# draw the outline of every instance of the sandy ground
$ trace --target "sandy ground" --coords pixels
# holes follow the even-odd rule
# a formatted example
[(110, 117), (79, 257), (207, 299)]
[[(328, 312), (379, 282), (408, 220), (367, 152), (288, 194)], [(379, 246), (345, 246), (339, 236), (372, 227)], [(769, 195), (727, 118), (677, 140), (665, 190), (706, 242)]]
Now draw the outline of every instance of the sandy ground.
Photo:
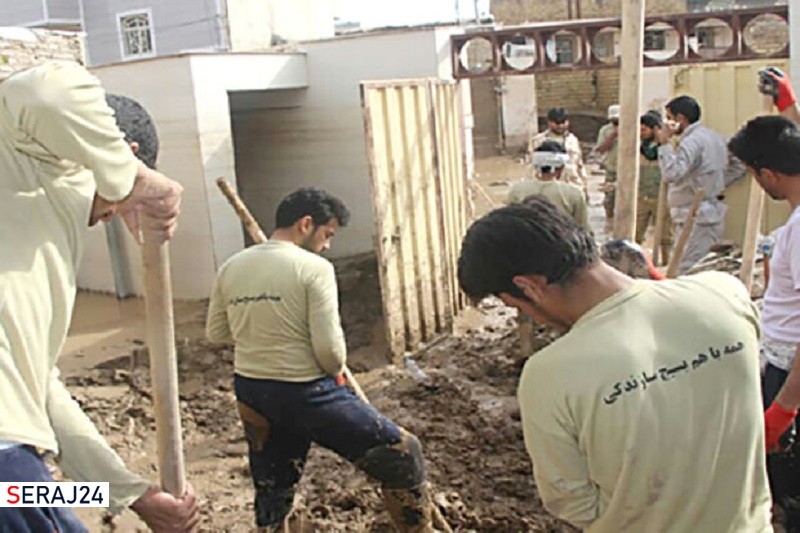
[[(382, 411), (419, 436), (423, 442), (437, 504), (456, 531), (499, 532), (573, 531), (543, 511), (532, 477), (530, 462), (525, 452), (514, 395), (521, 364), (513, 312), (497, 302), (464, 313), (454, 334), (417, 355), (418, 364), (430, 377), (430, 382), (418, 383), (407, 370), (387, 364), (375, 260), (367, 259), (339, 267), (343, 321), (350, 351), (349, 363), (370, 399)], [(146, 353), (143, 349), (145, 334), (144, 312), (141, 300), (118, 301), (107, 295), (81, 293), (61, 365), (67, 385), (105, 436), (132, 469), (152, 479), (157, 479), (155, 437)], [(206, 301), (175, 303), (176, 333), (179, 349), (181, 404), (187, 475), (202, 500), (203, 518), (201, 531), (240, 532), (253, 530), (252, 491), (247, 465), (246, 447), (234, 404), (231, 349), (209, 346), (203, 339)], [(295, 512), (304, 519), (304, 531), (391, 532), (387, 514), (382, 509), (377, 487), (351, 466), (326, 450), (314, 447), (298, 492)], [(510, 182), (524, 175), (526, 169), (513, 159), (501, 157), (478, 161), (478, 180), (492, 201), (503, 203)], [(111, 523), (104, 523), (101, 511), (82, 509), (78, 512), (93, 532), (146, 530), (131, 512), (125, 512)], [(592, 222), (601, 240), (603, 223), (602, 196), (596, 189), (603, 175), (594, 173), (591, 186)], [(487, 197), (476, 198), (476, 213), (491, 208)]]

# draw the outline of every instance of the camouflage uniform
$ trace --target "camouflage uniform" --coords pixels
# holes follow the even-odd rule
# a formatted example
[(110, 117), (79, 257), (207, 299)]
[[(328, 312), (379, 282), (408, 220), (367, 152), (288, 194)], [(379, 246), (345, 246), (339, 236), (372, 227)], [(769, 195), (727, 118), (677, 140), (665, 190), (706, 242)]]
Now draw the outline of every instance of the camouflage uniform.
[[(603, 158), (602, 165), (605, 171), (605, 178), (604, 183), (609, 184), (617, 182), (617, 147), (618, 143), (616, 139), (609, 150), (603, 154)], [(609, 190), (604, 193), (604, 199), (603, 203), (607, 219), (610, 221), (614, 217), (615, 195), (615, 190)], [(595, 151), (600, 145), (604, 144), (611, 134), (617, 129), (612, 123), (607, 123), (599, 130)]]

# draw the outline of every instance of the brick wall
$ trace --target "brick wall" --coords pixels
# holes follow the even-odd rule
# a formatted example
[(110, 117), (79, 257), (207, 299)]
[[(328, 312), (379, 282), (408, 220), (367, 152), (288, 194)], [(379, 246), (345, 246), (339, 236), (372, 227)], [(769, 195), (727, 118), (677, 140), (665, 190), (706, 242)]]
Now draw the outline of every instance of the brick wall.
[(43, 62), (51, 59), (74, 60), (85, 63), (84, 42), (82, 34), (13, 27), (0, 27), (0, 80), (14, 72)]
[[(549, 21), (566, 20), (570, 18), (567, 6), (568, 0), (491, 0), (491, 11), (497, 22), (501, 22), (507, 25)], [(621, 17), (621, 0), (572, 0), (573, 7), (572, 18), (578, 18), (574, 6), (580, 2), (580, 18), (587, 19)], [(686, 0), (646, 0), (646, 15), (664, 15), (682, 13), (687, 11)]]

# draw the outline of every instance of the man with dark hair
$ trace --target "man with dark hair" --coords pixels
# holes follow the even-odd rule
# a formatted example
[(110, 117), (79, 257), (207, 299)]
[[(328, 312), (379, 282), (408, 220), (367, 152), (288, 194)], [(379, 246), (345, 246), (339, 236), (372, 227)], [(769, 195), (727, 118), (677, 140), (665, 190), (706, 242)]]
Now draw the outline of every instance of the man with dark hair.
[[(658, 131), (657, 140), (661, 145), (658, 156), (662, 178), (669, 184), (668, 202), (675, 235), (679, 235), (687, 221), (696, 191), (702, 188), (704, 196), (699, 208), (692, 231), (679, 267), (679, 273), (684, 273), (709, 252), (711, 246), (723, 237), (726, 207), (721, 198), (726, 185), (726, 173), (729, 163), (725, 137), (699, 123), (702, 111), (696, 100), (689, 96), (678, 96), (666, 105), (667, 123)], [(679, 146), (675, 149), (670, 142), (674, 134), (680, 134)]]
[(776, 116), (764, 116), (749, 121), (730, 141), (729, 148), (751, 171), (758, 182), (771, 198), (788, 202), (793, 210), (787, 222), (779, 231), (770, 263), (770, 280), (765, 294), (762, 321), (761, 354), (766, 361), (763, 383), (767, 451), (777, 452), (767, 457), (773, 498), (785, 511), (787, 532), (800, 532), (800, 459), (794, 446), (785, 451), (785, 436), (798, 416), (800, 405), (800, 279), (800, 170), (800, 128), (787, 118)]
[(106, 94), (106, 102), (114, 112), (117, 124), (123, 133), (126, 141), (140, 160), (151, 169), (155, 169), (159, 147), (159, 141), (155, 126), (152, 119), (145, 109), (136, 101), (126, 96), (111, 94)]
[[(662, 125), (661, 115), (652, 111), (640, 116), (640, 135), (641, 139), (640, 152), (640, 174), (637, 203), (636, 242), (641, 245), (644, 241), (649, 226), (651, 222), (655, 225), (657, 215), (661, 174), (658, 159), (659, 145), (655, 138)], [(668, 264), (673, 241), (670, 215), (666, 212), (660, 245), (664, 262)]]
[(206, 326), (207, 336), (214, 343), (235, 343), (235, 388), (239, 411), (248, 441), (250, 469), (254, 481), (256, 522), (260, 532), (279, 531), (290, 511), (312, 441), (335, 452), (382, 484), (383, 497), (392, 520), (401, 532), (432, 532), (431, 504), (425, 479), (424, 460), (419, 440), (356, 396), (347, 386), (336, 381), (345, 365), (346, 347), (339, 316), (337, 288), (333, 265), (318, 254), (328, 249), (332, 238), (348, 222), (350, 214), (341, 200), (318, 188), (304, 188), (289, 194), (276, 209), (276, 228), (267, 243), (253, 246), (234, 255), (221, 267), (213, 287)]
[(569, 162), (569, 157), (563, 144), (553, 140), (546, 140), (537, 148), (532, 157), (532, 165), (537, 173), (536, 178), (532, 180), (528, 179), (522, 180), (511, 186), (508, 199), (509, 203), (516, 202), (522, 202), (528, 195), (541, 194), (569, 215), (581, 225), (589, 230), (586, 200), (581, 189), (576, 185), (560, 180), (566, 166)]
[(566, 109), (562, 107), (549, 109), (547, 116), (548, 129), (536, 135), (531, 140), (528, 153), (532, 156), (545, 140), (553, 140), (562, 144), (566, 149), (570, 162), (566, 167), (561, 179), (579, 186), (585, 195), (587, 181), (580, 143), (577, 137), (569, 131), (569, 115)]
[[(55, 457), (64, 474), (75, 481), (109, 482), (109, 510), (115, 514), (130, 506), (154, 531), (192, 531), (200, 518), (191, 488), (184, 498), (177, 499), (127, 469), (62, 383), (56, 363), (66, 337), (76, 294), (76, 273), (82, 252), (86, 228), (120, 213), (134, 237), (141, 242), (139, 214), (146, 216), (151, 229), (164, 240), (172, 237), (177, 223), (182, 187), (134, 156), (135, 142), (125, 142), (123, 136), (134, 135), (126, 121), (115, 122), (114, 107), (109, 107), (99, 81), (78, 63), (54, 61), (19, 72), (0, 83), (0, 226), (3, 230), (0, 252), (0, 460), (0, 482), (53, 482), (43, 457)], [(0, 530), (23, 533), (55, 530), (70, 533), (87, 531), (68, 508), (0, 508)]]
[(471, 226), (462, 244), (458, 275), (461, 288), (474, 301), (492, 294), (541, 323), (565, 332), (563, 336), (528, 359), (517, 388), (525, 442), (532, 464), (538, 490), (547, 510), (579, 528), (597, 533), (627, 531), (770, 531), (770, 500), (766, 476), (758, 356), (758, 312), (740, 281), (729, 275), (717, 272), (658, 282), (632, 279), (599, 260), (596, 245), (589, 233), (543, 198), (529, 197), (524, 205), (512, 205), (490, 212)]

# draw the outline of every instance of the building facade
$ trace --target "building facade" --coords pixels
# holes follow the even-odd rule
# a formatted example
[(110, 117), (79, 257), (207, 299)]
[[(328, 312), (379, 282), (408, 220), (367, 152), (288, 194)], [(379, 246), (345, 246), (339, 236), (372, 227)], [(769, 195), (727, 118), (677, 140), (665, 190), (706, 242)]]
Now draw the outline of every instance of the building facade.
[(262, 51), (287, 42), (333, 37), (334, 33), (334, 20), (331, 3), (326, 0), (176, 0), (168, 2), (152, 0), (6, 0), (0, 3), (0, 19), (4, 23), (17, 26), (82, 31), (86, 33), (87, 61), (93, 66), (192, 52), (239, 52)]

